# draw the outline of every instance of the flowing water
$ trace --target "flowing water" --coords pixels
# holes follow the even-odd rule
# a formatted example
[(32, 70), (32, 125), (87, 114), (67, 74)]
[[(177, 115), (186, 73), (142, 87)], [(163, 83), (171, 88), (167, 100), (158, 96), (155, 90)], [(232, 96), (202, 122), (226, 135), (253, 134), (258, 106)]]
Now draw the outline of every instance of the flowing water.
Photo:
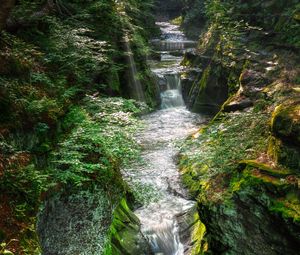
[(129, 72), (129, 82), (132, 89), (130, 90), (135, 93), (131, 95), (131, 97), (139, 101), (140, 101), (144, 102), (145, 100), (144, 94), (141, 83), (138, 77), (138, 74), (136, 64), (134, 60), (133, 53), (130, 45), (130, 41), (128, 37), (128, 35), (125, 35), (123, 39), (123, 41), (125, 48), (126, 57), (127, 61), (127, 65), (130, 67)]
[(185, 248), (180, 239), (180, 231), (177, 220), (177, 216), (191, 209), (196, 204), (192, 201), (187, 199), (186, 191), (181, 186), (180, 176), (176, 162), (176, 157), (178, 150), (176, 146), (176, 142), (184, 139), (197, 130), (197, 126), (204, 120), (201, 116), (191, 113), (185, 108), (181, 93), (180, 73), (181, 71), (180, 62), (182, 58), (184, 50), (194, 45), (191, 41), (188, 41), (178, 27), (165, 22), (157, 24), (161, 27), (162, 35), (161, 40), (153, 40), (154, 45), (161, 54), (161, 61), (152, 61), (152, 71), (156, 75), (158, 83), (161, 89), (161, 97), (162, 101), (161, 108), (162, 109), (143, 117), (145, 128), (136, 138), (143, 148), (142, 157), (144, 164), (135, 166), (130, 170), (125, 170), (125, 174), (129, 181), (137, 180), (146, 187), (152, 186), (160, 195), (157, 201), (145, 205), (135, 211), (142, 224), (142, 231), (144, 235), (148, 240), (154, 254), (173, 255), (184, 255)]

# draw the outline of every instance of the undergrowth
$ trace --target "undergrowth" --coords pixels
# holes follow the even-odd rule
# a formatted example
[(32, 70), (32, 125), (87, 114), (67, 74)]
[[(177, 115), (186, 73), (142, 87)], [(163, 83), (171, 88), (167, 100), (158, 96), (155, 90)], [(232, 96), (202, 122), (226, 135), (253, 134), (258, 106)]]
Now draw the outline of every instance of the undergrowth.
[[(65, 135), (61, 133), (61, 141), (49, 155), (45, 165), (45, 161), (42, 168), (34, 164), (27, 165), (30, 160), (30, 152), (20, 151), (15, 147), (12, 139), (6, 141), (2, 136), (2, 148), (6, 150), (8, 161), (5, 167), (5, 171), (1, 172), (0, 187), (1, 193), (9, 196), (12, 213), (9, 217), (13, 217), (21, 222), (28, 222), (28, 228), (35, 225), (36, 215), (42, 200), (65, 190), (76, 190), (80, 187), (84, 189), (90, 186), (100, 185), (112, 202), (116, 202), (128, 188), (122, 180), (120, 169), (131, 161), (139, 159), (139, 148), (132, 137), (141, 124), (137, 118), (139, 114), (150, 109), (145, 104), (120, 98), (100, 98), (89, 96), (83, 101), (81, 106), (74, 106), (65, 117), (60, 127), (65, 131)], [(19, 235), (19, 240), (30, 240), (30, 236)], [(30, 254), (37, 247), (32, 245), (26, 254)]]
[[(248, 112), (225, 114), (221, 120), (215, 121), (203, 129), (197, 134), (192, 137), (183, 144), (180, 151), (181, 157), (180, 164), (183, 174), (183, 181), (191, 190), (194, 196), (198, 196), (201, 191), (201, 197), (205, 199), (210, 190), (218, 186), (226, 189), (231, 176), (236, 170), (240, 161), (244, 159), (251, 159), (255, 158), (261, 153), (266, 151), (267, 147), (268, 125), (268, 116), (263, 113), (256, 113)], [(220, 190), (221, 193), (226, 190)]]

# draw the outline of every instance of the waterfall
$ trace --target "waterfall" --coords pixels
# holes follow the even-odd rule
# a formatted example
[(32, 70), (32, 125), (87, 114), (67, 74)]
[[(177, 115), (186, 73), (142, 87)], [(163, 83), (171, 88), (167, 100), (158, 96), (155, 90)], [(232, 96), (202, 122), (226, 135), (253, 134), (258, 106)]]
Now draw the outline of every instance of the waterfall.
[(172, 220), (161, 219), (163, 220), (157, 224), (153, 226), (153, 228), (146, 231), (145, 230), (145, 234), (148, 239), (150, 245), (154, 254), (167, 254), (178, 255), (183, 254), (184, 248), (179, 239), (180, 239), (178, 233), (178, 227), (176, 221)]
[[(174, 159), (178, 151), (174, 144), (179, 139), (183, 139), (189, 135), (194, 128), (194, 121), (197, 117), (185, 108), (183, 98), (181, 93), (182, 89), (181, 78), (182, 68), (180, 64), (183, 58), (184, 51), (194, 43), (188, 40), (178, 26), (166, 22), (158, 24), (162, 32), (160, 39), (153, 39), (152, 42), (154, 47), (160, 55), (159, 59), (150, 59), (149, 62), (152, 72), (156, 76), (157, 82), (161, 92), (161, 110), (155, 112), (143, 117), (147, 128), (136, 138), (142, 142), (144, 150), (142, 156), (144, 164), (132, 170), (128, 169), (126, 173), (130, 180), (138, 180), (142, 183), (149, 185), (159, 194), (158, 200), (147, 203), (135, 211), (141, 223), (141, 231), (148, 241), (154, 255), (184, 255), (187, 244), (182, 240), (183, 236), (190, 235), (190, 229), (183, 229), (178, 216), (186, 213), (194, 207), (195, 203), (186, 199), (187, 195), (180, 183), (180, 176)], [(133, 62), (132, 54), (129, 54), (129, 62)], [(128, 53), (130, 50), (128, 40), (126, 45)], [(132, 73), (135, 74), (133, 63), (131, 63)]]
[(177, 74), (169, 74), (164, 76), (164, 77), (166, 84), (166, 90), (161, 92), (161, 108), (164, 109), (174, 107), (184, 106), (184, 103), (181, 91), (181, 80), (179, 74), (175, 73)]
[(131, 88), (132, 97), (137, 100), (140, 101), (144, 102), (145, 100), (144, 91), (143, 93), (142, 85), (138, 77), (138, 74), (135, 61), (134, 59), (134, 55), (130, 46), (130, 41), (127, 34), (123, 37), (124, 41), (125, 51), (127, 59), (127, 63), (129, 67), (129, 85)]

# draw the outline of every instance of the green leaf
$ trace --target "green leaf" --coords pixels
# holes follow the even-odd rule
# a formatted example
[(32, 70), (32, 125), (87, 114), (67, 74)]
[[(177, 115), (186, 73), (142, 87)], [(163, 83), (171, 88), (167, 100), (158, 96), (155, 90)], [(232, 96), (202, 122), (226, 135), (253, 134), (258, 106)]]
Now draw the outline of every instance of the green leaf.
[(2, 254), (5, 255), (14, 255), (14, 253), (12, 253), (12, 252), (8, 250), (4, 250)]

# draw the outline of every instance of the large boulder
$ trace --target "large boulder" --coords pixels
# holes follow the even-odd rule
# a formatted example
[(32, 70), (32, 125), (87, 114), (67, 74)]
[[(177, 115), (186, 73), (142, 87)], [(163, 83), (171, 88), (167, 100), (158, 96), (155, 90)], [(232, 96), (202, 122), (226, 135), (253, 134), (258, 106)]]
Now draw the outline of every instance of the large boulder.
[(274, 113), (273, 112), (272, 124), (271, 122), (272, 127), (272, 131), (277, 137), (299, 146), (300, 146), (300, 103), (297, 103), (287, 106), (282, 105), (277, 107)]
[(270, 138), (269, 147), (269, 154), (276, 162), (286, 166), (299, 172), (300, 166), (300, 103), (295, 103), (288, 106), (282, 105), (278, 106), (274, 112), (271, 122), (272, 137)]

